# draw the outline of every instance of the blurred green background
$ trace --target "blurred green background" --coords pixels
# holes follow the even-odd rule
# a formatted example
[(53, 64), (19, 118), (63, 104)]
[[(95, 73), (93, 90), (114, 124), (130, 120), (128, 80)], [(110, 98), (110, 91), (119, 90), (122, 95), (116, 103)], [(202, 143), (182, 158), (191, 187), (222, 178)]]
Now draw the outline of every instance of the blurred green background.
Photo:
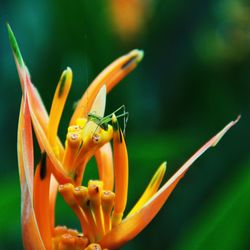
[[(169, 249), (173, 250), (190, 249), (250, 249), (249, 231), (250, 221), (250, 157), (249, 152), (250, 128), (250, 2), (245, 0), (194, 0), (190, 1), (142, 0), (83, 0), (79, 1), (53, 0), (17, 0), (9, 1), (1, 0), (0, 7), (0, 122), (1, 130), (0, 151), (1, 163), (0, 188), (1, 192), (0, 207), (0, 249), (21, 249), (20, 212), (20, 194), (16, 150), (16, 135), (21, 92), (18, 78), (8, 41), (6, 21), (10, 23), (18, 41), (25, 61), (31, 73), (33, 82), (37, 87), (48, 110), (61, 72), (68, 66), (72, 68), (74, 75), (73, 85), (60, 129), (60, 134), (63, 141), (74, 102), (78, 100), (83, 92), (99, 72), (116, 58), (135, 48), (144, 49), (145, 57), (137, 69), (108, 95), (107, 114), (124, 104), (130, 112), (126, 135), (130, 161), (129, 198), (128, 210), (143, 191), (154, 172), (163, 160), (168, 160), (167, 179), (208, 139), (230, 121), (236, 118), (238, 114), (242, 115), (240, 122), (229, 132), (216, 148), (211, 150), (199, 159), (180, 183), (160, 212), (148, 227), (122, 249)], [(57, 210), (57, 221), (72, 226), (77, 226), (74, 216), (67, 207), (59, 204)], [(88, 170), (87, 176), (92, 179), (95, 174), (94, 160)]]

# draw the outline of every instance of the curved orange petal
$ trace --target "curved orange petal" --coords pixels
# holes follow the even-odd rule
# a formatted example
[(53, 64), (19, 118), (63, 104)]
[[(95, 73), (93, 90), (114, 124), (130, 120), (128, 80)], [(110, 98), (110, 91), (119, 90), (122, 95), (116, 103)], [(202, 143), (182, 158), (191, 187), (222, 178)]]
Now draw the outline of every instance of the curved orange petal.
[(99, 178), (102, 182), (103, 180), (103, 189), (112, 191), (113, 190), (114, 182), (114, 176), (113, 161), (113, 157), (112, 148), (110, 142), (108, 142), (98, 150), (97, 151), (95, 154), (95, 156), (98, 168)]
[(133, 238), (147, 226), (148, 224), (155, 216), (164, 204), (167, 199), (177, 184), (195, 160), (205, 152), (208, 148), (215, 146), (226, 132), (238, 121), (240, 117), (239, 116), (236, 120), (231, 122), (223, 129), (211, 139), (194, 154), (174, 175), (162, 186), (159, 190), (139, 211), (123, 220), (120, 224), (115, 227), (108, 233), (104, 236), (100, 243), (104, 247), (112, 249), (118, 248)]
[[(46, 136), (47, 138), (48, 132), (48, 128), (49, 118), (46, 111), (43, 107), (42, 101), (38, 101), (42, 99), (40, 99), (39, 95), (34, 86), (31, 82), (28, 74), (26, 74), (25, 91), (27, 92), (27, 96), (29, 100), (30, 110), (30, 111), (33, 115), (33, 117), (35, 116), (37, 121), (40, 125), (41, 128)], [(56, 137), (56, 145), (58, 146), (59, 154), (59, 155), (63, 155), (64, 148), (63, 147), (61, 142), (57, 135)], [(39, 140), (39, 136), (36, 135), (40, 147), (43, 151), (43, 143)], [(44, 115), (42, 115), (43, 111), (41, 110), (44, 110)], [(35, 132), (37, 132), (36, 129)]]
[(116, 118), (114, 114), (113, 115), (112, 119), (113, 127), (113, 139), (114, 157), (114, 161), (115, 183), (115, 198), (114, 209), (112, 217), (112, 225), (114, 226), (118, 224), (119, 224), (122, 219), (124, 210), (125, 210), (126, 205), (127, 201), (128, 185), (128, 155), (125, 140), (122, 132), (118, 125), (117, 119)]
[[(20, 51), (15, 37), (13, 32), (8, 24), (7, 25), (9, 37), (10, 42), (13, 53), (17, 68), (20, 80), (23, 93), (25, 92), (25, 86), (27, 83), (27, 74), (29, 79), (29, 73), (26, 66), (24, 62)], [(37, 91), (33, 85), (29, 92), (32, 102), (32, 103), (36, 109), (39, 115), (39, 122), (41, 119), (41, 124), (45, 125), (48, 121), (48, 115), (40, 97)]]
[(49, 142), (47, 137), (45, 133), (37, 119), (37, 118), (33, 112), (33, 110), (30, 110), (31, 117), (33, 124), (33, 126), (37, 136), (37, 138), (40, 142), (42, 146), (42, 147), (47, 154), (52, 164), (51, 163), (51, 168), (52, 166), (53, 170), (51, 170), (59, 183), (61, 184), (70, 183), (74, 181), (69, 177), (64, 169), (62, 164), (57, 157), (52, 146)]
[(47, 164), (48, 160), (46, 154), (47, 153), (43, 153), (40, 161), (36, 169), (34, 181), (34, 208), (36, 216), (38, 226), (39, 226), (40, 233), (44, 243), (44, 244), (47, 250), (52, 249), (52, 235), (50, 213), (49, 194), (50, 188), (51, 174)]
[(36, 219), (33, 204), (33, 173), (34, 169), (33, 160), (33, 143), (32, 134), (31, 123), (28, 104), (26, 98), (25, 104), (23, 98), (22, 100), (20, 112), (18, 130), (18, 158), (19, 172), (21, 188), (21, 200), (22, 198), (21, 207), (22, 229), (23, 242), (25, 249), (45, 249), (39, 230)]
[(61, 118), (67, 98), (71, 87), (73, 75), (71, 70), (68, 66), (67, 69), (63, 71), (56, 89), (54, 95), (53, 100), (51, 106), (49, 119), (47, 133), (48, 139), (51, 144), (54, 148), (55, 153), (60, 157), (59, 154), (59, 150), (58, 146), (57, 139), (58, 130)]
[(100, 73), (91, 84), (83, 95), (81, 99), (80, 99), (74, 112), (71, 119), (70, 124), (71, 125), (75, 124), (77, 118), (86, 117), (92, 105), (97, 94), (103, 85), (106, 84), (107, 88), (107, 93), (119, 82), (129, 73), (136, 67), (143, 57), (143, 52), (139, 50), (134, 50), (116, 60)]

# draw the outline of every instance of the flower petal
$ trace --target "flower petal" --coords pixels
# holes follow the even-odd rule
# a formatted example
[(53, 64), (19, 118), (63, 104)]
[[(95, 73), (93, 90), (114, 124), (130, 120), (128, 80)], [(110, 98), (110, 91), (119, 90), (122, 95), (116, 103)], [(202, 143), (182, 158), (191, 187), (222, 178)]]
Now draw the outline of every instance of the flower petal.
[(62, 164), (57, 157), (52, 146), (49, 142), (47, 137), (45, 133), (37, 119), (37, 118), (33, 112), (32, 111), (34, 110), (30, 110), (30, 112), (34, 128), (38, 141), (40, 141), (41, 144), (48, 156), (51, 161), (51, 167), (53, 168), (52, 172), (55, 177), (60, 184), (69, 183), (73, 182), (73, 180), (69, 177), (64, 169)]
[(114, 226), (118, 224), (119, 224), (122, 219), (124, 210), (125, 210), (126, 205), (127, 201), (128, 185), (128, 155), (125, 140), (122, 132), (120, 128), (119, 127), (118, 122), (115, 116), (115, 114), (114, 113), (112, 118), (113, 128), (113, 139), (114, 157), (114, 161), (115, 183), (115, 199), (114, 210), (112, 216), (112, 225)]
[(51, 107), (47, 133), (48, 135), (49, 141), (55, 149), (55, 153), (59, 154), (58, 150), (57, 139), (57, 134), (59, 125), (64, 107), (70, 90), (72, 82), (72, 72), (70, 68), (68, 67), (67, 69), (63, 71), (55, 92)]
[(19, 172), (21, 187), (21, 197), (22, 201), (21, 206), (22, 229), (24, 248), (27, 249), (45, 249), (39, 230), (36, 219), (33, 204), (33, 173), (34, 169), (33, 160), (33, 144), (31, 124), (28, 103), (22, 99), (21, 107), (20, 111), (18, 131), (18, 154)]
[[(24, 62), (20, 51), (15, 37), (13, 32), (8, 24), (7, 25), (9, 37), (10, 42), (13, 53), (17, 68), (22, 88), (24, 94), (26, 83), (27, 85), (27, 78), (29, 78), (29, 73), (26, 66)], [(47, 127), (44, 125), (48, 123), (48, 115), (40, 97), (37, 91), (33, 85), (29, 90), (29, 93), (32, 105), (36, 108), (35, 109), (39, 115), (39, 121), (41, 122), (42, 126), (43, 127)]]
[(89, 112), (92, 105), (97, 94), (103, 85), (106, 84), (107, 88), (107, 93), (119, 82), (129, 73), (136, 67), (143, 57), (143, 51), (138, 50), (134, 50), (129, 53), (121, 57), (116, 60), (100, 73), (88, 88), (82, 97), (79, 101), (71, 119), (70, 124), (71, 125), (75, 124), (76, 119), (86, 117)]
[(37, 167), (36, 166), (36, 171), (34, 181), (34, 203), (34, 208), (36, 216), (38, 226), (39, 226), (40, 233), (44, 243), (46, 249), (52, 249), (52, 228), (50, 216), (50, 208), (49, 197), (50, 187), (51, 175), (50, 170), (48, 167), (48, 159), (46, 155), (46, 153), (43, 153), (40, 161)]
[[(9, 25), (7, 25), (11, 47), (13, 52), (20, 80), (22, 88), (23, 94), (25, 96), (29, 99), (29, 106), (30, 112), (32, 112), (44, 133), (47, 137), (47, 133), (49, 118), (47, 112), (43, 104), (38, 92), (34, 86), (31, 82), (29, 73), (27, 68), (24, 62), (21, 54), (15, 37)], [(57, 139), (57, 143), (59, 147), (59, 152), (63, 151), (63, 147), (58, 137)], [(42, 150), (44, 150), (42, 143), (39, 139), (41, 138), (37, 137), (39, 145)], [(35, 132), (37, 133), (37, 131), (35, 128)]]
[[(81, 135), (83, 139), (83, 141), (80, 146), (77, 152), (77, 156), (71, 165), (74, 167), (75, 166), (74, 174), (75, 178), (75, 184), (81, 185), (82, 180), (83, 176), (87, 162), (91, 159), (94, 154), (99, 151), (102, 146), (112, 139), (113, 131), (111, 126), (107, 124), (107, 130), (102, 129), (102, 118), (104, 114), (106, 102), (106, 85), (103, 85), (96, 97), (90, 111), (86, 124), (85, 124)], [(97, 141), (95, 138), (96, 135)]]
[(223, 129), (211, 139), (194, 154), (174, 175), (169, 179), (149, 201), (136, 213), (130, 216), (123, 220), (120, 224), (115, 227), (108, 233), (104, 236), (100, 243), (104, 247), (112, 249), (118, 248), (133, 238), (146, 227), (148, 223), (152, 220), (161, 208), (177, 184), (184, 175), (194, 161), (205, 152), (208, 148), (215, 146), (225, 133), (239, 120), (240, 116), (236, 120), (231, 122)]
[(110, 142), (107, 143), (103, 145), (95, 154), (95, 156), (98, 168), (99, 178), (102, 182), (103, 180), (103, 189), (106, 190), (112, 191), (113, 190), (114, 180), (113, 158), (113, 155), (111, 146)]

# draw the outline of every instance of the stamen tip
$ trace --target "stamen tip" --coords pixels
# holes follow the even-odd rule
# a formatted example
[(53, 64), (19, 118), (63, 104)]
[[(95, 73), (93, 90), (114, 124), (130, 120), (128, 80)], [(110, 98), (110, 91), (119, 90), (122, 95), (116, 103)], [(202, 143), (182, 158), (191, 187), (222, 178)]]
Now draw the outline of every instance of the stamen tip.
[(77, 192), (81, 191), (81, 186), (77, 186), (79, 187), (75, 187), (74, 190), (75, 191)]
[(102, 249), (100, 245), (95, 243), (93, 243), (89, 245), (86, 249), (87, 250), (101, 250)]
[(101, 138), (99, 134), (95, 133), (92, 137), (92, 141), (96, 144), (98, 144), (100, 142)]

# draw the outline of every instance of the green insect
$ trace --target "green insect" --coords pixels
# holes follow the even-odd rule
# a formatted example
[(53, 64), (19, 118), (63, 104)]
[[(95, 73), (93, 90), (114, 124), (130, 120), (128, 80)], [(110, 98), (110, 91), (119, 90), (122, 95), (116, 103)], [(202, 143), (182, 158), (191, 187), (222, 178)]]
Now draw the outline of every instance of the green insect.
[(126, 127), (128, 120), (129, 114), (126, 110), (125, 105), (123, 105), (110, 114), (104, 117), (99, 116), (94, 113), (88, 113), (88, 120), (91, 121), (95, 122), (98, 126), (99, 127), (100, 127), (106, 131), (108, 130), (108, 125), (112, 120), (112, 115), (117, 113), (121, 111), (123, 113), (121, 113), (117, 115), (116, 114), (116, 118), (122, 118), (123, 116), (123, 133), (125, 134)]

